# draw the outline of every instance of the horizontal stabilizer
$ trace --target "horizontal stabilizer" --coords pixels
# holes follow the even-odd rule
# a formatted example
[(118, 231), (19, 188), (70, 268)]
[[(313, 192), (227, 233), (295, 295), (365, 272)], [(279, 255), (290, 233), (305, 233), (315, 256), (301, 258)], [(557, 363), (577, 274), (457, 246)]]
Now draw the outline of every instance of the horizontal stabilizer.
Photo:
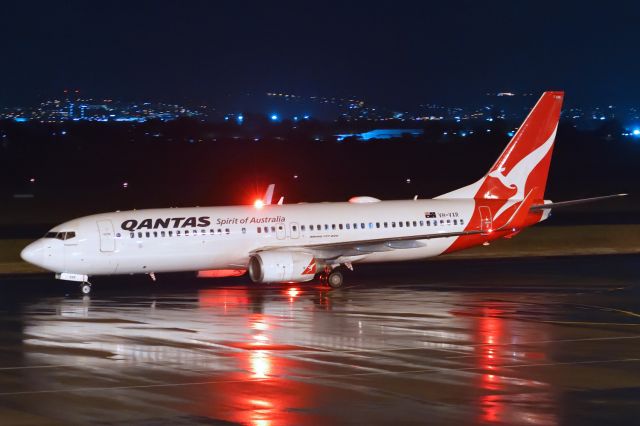
[(596, 197), (574, 200), (536, 205), (531, 206), (530, 211), (537, 211), (555, 208), (571, 206), (576, 205), (609, 199), (617, 198), (626, 196), (629, 194), (615, 194), (611, 195)]

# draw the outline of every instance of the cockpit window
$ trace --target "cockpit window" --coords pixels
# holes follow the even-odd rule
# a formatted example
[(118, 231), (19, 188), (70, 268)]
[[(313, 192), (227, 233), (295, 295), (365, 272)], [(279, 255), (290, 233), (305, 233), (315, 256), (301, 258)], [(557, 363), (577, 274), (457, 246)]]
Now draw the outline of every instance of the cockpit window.
[(52, 238), (62, 240), (68, 240), (73, 238), (77, 235), (76, 234), (75, 232), (47, 232), (44, 236), (43, 238)]

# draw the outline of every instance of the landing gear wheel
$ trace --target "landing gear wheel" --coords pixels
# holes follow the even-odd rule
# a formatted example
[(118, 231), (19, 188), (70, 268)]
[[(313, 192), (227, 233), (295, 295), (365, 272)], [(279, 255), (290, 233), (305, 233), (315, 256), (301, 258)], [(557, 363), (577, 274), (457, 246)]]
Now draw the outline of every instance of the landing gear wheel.
[(328, 275), (327, 280), (328, 285), (332, 288), (337, 289), (335, 288), (340, 288), (342, 285), (344, 280), (343, 275), (339, 270), (334, 270)]
[(82, 293), (82, 294), (87, 295), (91, 292), (91, 284), (87, 282), (85, 282), (81, 284), (80, 289)]

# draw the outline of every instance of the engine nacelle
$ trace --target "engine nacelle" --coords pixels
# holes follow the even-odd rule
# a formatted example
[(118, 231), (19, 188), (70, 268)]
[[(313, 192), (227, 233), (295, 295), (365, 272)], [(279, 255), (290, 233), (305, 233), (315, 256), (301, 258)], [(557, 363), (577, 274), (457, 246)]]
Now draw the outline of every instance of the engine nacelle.
[(317, 266), (314, 256), (308, 253), (300, 252), (272, 251), (255, 254), (250, 258), (249, 267), (249, 274), (253, 282), (261, 283), (294, 281), (295, 282), (304, 282), (312, 280), (316, 274)]

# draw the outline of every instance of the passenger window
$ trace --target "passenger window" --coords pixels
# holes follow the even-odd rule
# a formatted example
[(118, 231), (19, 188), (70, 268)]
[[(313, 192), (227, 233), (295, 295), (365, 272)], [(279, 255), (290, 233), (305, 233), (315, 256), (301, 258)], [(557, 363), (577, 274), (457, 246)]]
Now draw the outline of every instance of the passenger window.
[(176, 236), (181, 236), (181, 231), (180, 230), (176, 230)]
[(422, 220), (420, 220), (419, 223), (421, 227), (424, 226), (424, 221)]
[(225, 228), (225, 232), (228, 236), (230, 233), (230, 229), (229, 228)]
[(168, 236), (171, 237), (173, 236), (173, 231), (169, 230), (171, 231), (168, 231)]
[(130, 232), (130, 238), (134, 238), (135, 234), (134, 232)]
[(360, 226), (361, 224), (361, 229), (365, 229), (365, 223), (361, 223)]
[(373, 229), (373, 224), (371, 221), (368, 225), (369, 229)]
[(165, 237), (166, 236), (165, 231), (161, 231), (160, 235), (162, 236), (160, 237)]
[(269, 227), (264, 226), (266, 227), (264, 227), (264, 232), (267, 233), (269, 232)]
[(403, 227), (403, 222), (401, 221), (398, 222), (399, 227)]
[(219, 227), (217, 231), (218, 235), (222, 235), (222, 229), (220, 228)]
[(410, 221), (406, 221), (406, 227), (410, 227)]
[(413, 226), (416, 227), (417, 226), (417, 222), (415, 221), (413, 221)]
[(246, 228), (243, 227), (241, 232), (243, 233), (241, 234), (246, 234)]
[(376, 222), (376, 228), (380, 228), (381, 226), (380, 222)]
[(464, 223), (463, 219), (460, 219), (460, 225), (463, 225)]
[(454, 225), (457, 225), (457, 219), (454, 219), (453, 222)]
[(275, 226), (272, 226), (271, 228), (271, 232), (275, 233), (276, 231)]
[(335, 230), (336, 229), (336, 225), (334, 224), (332, 224), (331, 227), (332, 230)]
[[(297, 231), (297, 227), (298, 226), (294, 225), (293, 224), (292, 229), (294, 232)], [(335, 228), (335, 225), (334, 226)]]
[(257, 233), (261, 233), (262, 232), (262, 228), (258, 227), (257, 229)]
[(209, 229), (209, 231), (210, 235), (214, 235), (214, 231), (215, 232), (213, 228)]
[(301, 225), (301, 231), (303, 231), (304, 233), (305, 229), (305, 225)]
[(143, 233), (142, 232), (138, 232), (138, 238), (142, 238), (143, 237)]
[(317, 230), (320, 231), (321, 231), (321, 226), (319, 223), (316, 227)]
[(444, 225), (444, 220), (440, 220), (440, 225)]
[(346, 224), (346, 229), (349, 230), (351, 228), (349, 223)]
[(449, 219), (447, 219), (447, 225), (450, 225), (451, 224), (451, 220)]
[(150, 238), (150, 232), (146, 232), (146, 237), (149, 238)]
[(329, 225), (327, 224), (325, 224), (324, 227), (325, 230), (329, 230)]
[(396, 222), (392, 222), (391, 225), (392, 223), (392, 228), (395, 228), (396, 226)]
[(384, 222), (383, 224), (384, 228), (387, 228), (388, 226), (388, 222)]
[(341, 231), (343, 228), (343, 224), (339, 224), (338, 227)]

